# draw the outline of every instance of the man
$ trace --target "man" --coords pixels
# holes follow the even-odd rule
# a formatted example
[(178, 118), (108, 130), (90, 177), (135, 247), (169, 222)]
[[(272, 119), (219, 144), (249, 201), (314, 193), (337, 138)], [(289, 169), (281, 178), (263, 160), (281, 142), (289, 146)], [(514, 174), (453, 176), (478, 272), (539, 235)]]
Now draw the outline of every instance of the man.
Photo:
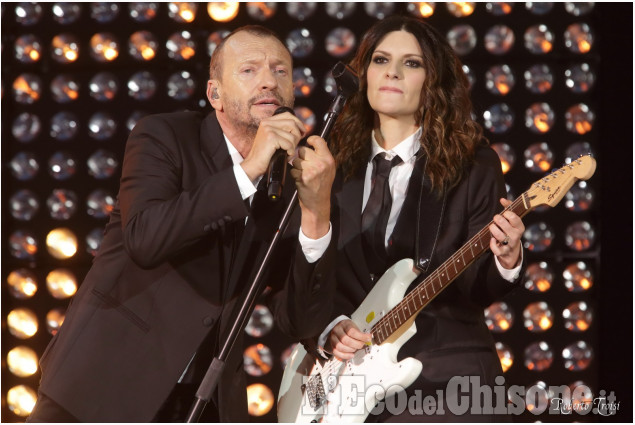
[[(275, 34), (262, 27), (252, 26), (236, 30), (221, 43), (211, 60), (207, 96), (215, 112), (206, 116), (191, 111), (146, 117), (136, 125), (126, 144), (119, 197), (94, 263), (68, 311), (64, 324), (41, 358), (42, 376), (39, 399), (29, 421), (135, 422), (184, 420), (195, 391), (226, 333), (231, 312), (253, 272), (254, 264), (272, 237), (285, 203), (271, 204), (256, 187), (277, 148), (293, 155), (305, 127), (290, 112), (272, 116), (277, 107), (293, 105), (292, 62), (289, 52)], [(268, 280), (276, 293), (272, 305), (278, 326), (297, 339), (316, 334), (330, 313), (318, 302), (333, 292), (330, 238), (330, 189), (334, 176), (334, 161), (322, 139), (314, 137), (307, 139), (312, 148), (301, 147), (290, 172), (297, 185), (301, 213), (294, 234), (283, 239)], [(206, 412), (205, 421), (248, 421), (240, 339), (225, 366), (218, 388)], [(284, 188), (288, 200), (293, 183)]]

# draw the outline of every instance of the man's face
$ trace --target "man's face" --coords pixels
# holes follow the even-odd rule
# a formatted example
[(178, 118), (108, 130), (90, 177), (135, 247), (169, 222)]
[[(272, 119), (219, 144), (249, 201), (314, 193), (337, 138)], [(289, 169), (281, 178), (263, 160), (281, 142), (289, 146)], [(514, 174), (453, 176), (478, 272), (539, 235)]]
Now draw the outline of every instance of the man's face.
[(287, 50), (278, 40), (272, 37), (263, 37), (250, 34), (246, 32), (239, 32), (226, 41), (222, 55), (222, 77), (218, 83), (220, 100), (223, 111), (232, 125), (246, 127), (250, 130), (255, 132), (263, 118), (270, 117), (279, 106), (293, 107), (294, 102), (292, 76), (292, 60)]

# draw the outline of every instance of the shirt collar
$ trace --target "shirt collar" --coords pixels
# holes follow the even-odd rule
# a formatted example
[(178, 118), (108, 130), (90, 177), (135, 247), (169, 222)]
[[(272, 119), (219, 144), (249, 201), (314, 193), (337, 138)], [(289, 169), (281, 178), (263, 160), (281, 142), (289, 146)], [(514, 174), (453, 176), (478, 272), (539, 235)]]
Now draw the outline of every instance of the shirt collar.
[(238, 165), (241, 164), (244, 159), (237, 149), (234, 146), (224, 134), (223, 134), (230, 156), (234, 165)]
[(418, 153), (420, 146), (420, 139), (422, 131), (420, 126), (414, 133), (400, 142), (393, 148), (389, 150), (385, 150), (377, 143), (374, 130), (372, 131), (371, 156), (369, 159), (369, 163), (379, 153), (386, 152), (389, 160), (396, 155), (400, 157), (404, 163), (409, 161)]

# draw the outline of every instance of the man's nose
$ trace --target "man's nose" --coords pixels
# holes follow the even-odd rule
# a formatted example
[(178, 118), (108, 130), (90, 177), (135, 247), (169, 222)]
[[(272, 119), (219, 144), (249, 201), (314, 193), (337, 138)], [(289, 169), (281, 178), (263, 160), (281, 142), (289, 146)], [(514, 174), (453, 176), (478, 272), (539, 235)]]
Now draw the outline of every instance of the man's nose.
[(260, 86), (262, 90), (276, 88), (278, 84), (275, 74), (275, 70), (272, 70), (264, 67), (260, 74)]

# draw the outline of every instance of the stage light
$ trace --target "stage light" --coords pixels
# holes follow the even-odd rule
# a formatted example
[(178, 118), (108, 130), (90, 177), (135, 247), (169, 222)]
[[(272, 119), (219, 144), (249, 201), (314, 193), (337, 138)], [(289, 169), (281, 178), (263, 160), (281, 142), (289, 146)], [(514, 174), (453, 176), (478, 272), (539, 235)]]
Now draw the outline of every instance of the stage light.
[(25, 417), (30, 414), (35, 404), (37, 397), (36, 392), (30, 387), (23, 385), (19, 385), (11, 388), (7, 393), (6, 401), (7, 405), (12, 412), (18, 416)]
[(574, 53), (583, 54), (588, 53), (592, 48), (594, 40), (594, 35), (590, 27), (584, 23), (577, 23), (569, 26), (564, 34), (565, 46)]
[(548, 249), (552, 244), (554, 237), (554, 233), (552, 227), (543, 222), (537, 222), (527, 226), (522, 238), (524, 241), (523, 246), (532, 252), (542, 252)]
[(516, 159), (516, 155), (511, 146), (505, 143), (496, 143), (491, 145), (491, 148), (498, 154), (503, 174), (508, 173), (513, 167), (515, 163)]
[(148, 22), (155, 18), (157, 14), (158, 4), (153, 2), (135, 2), (129, 4), (129, 14), (132, 19), (136, 21), (141, 23)]
[(436, 2), (409, 2), (407, 9), (413, 16), (418, 17), (427, 18), (433, 15), (436, 7)]
[(130, 36), (128, 45), (129, 47), (129, 54), (135, 59), (141, 61), (148, 61), (153, 59), (156, 55), (159, 44), (155, 36), (148, 31), (141, 30), (134, 33)]
[(53, 298), (58, 299), (66, 299), (76, 294), (78, 286), (76, 277), (70, 269), (59, 268), (61, 269), (56, 269), (49, 272), (46, 278), (47, 289)]
[(352, 2), (327, 2), (324, 4), (326, 13), (331, 17), (340, 20), (347, 18), (352, 15), (355, 11), (356, 7), (356, 3)]
[(192, 39), (191, 33), (187, 31), (183, 31), (172, 34), (168, 39), (166, 43), (167, 53), (168, 51), (168, 57), (175, 60), (188, 60), (194, 56), (196, 52), (196, 45)]
[(485, 75), (485, 83), (486, 87), (492, 94), (505, 96), (511, 91), (515, 84), (515, 79), (510, 67), (504, 63), (503, 65), (497, 65), (489, 68)]
[(532, 14), (539, 15), (544, 15), (548, 13), (552, 10), (554, 3), (552, 2), (526, 2), (525, 5), (526, 9), (530, 11)]
[(548, 65), (542, 64), (532, 65), (524, 74), (526, 88), (531, 92), (537, 94), (543, 94), (551, 90), (554, 82), (554, 77)]
[(26, 188), (15, 193), (9, 200), (9, 207), (12, 216), (18, 220), (23, 221), (30, 221), (39, 210), (39, 202), (35, 194)]
[(547, 143), (542, 142), (530, 145), (524, 152), (525, 166), (530, 171), (538, 173), (544, 173), (552, 169), (554, 158), (553, 152)]
[(15, 375), (19, 377), (26, 377), (31, 376), (37, 372), (38, 368), (38, 357), (35, 351), (28, 347), (24, 346), (17, 346), (10, 350), (7, 355), (7, 365), (10, 371)]
[(564, 284), (567, 289), (571, 292), (582, 292), (587, 290), (593, 286), (594, 278), (592, 273), (585, 262), (581, 261), (568, 265), (563, 272)]
[(500, 342), (496, 342), (495, 346), (503, 372), (504, 373), (510, 369), (513, 364), (514, 360), (513, 352), (511, 350), (507, 345)]
[(299, 67), (293, 69), (292, 76), (294, 88), (294, 94), (297, 98), (301, 98), (310, 96), (314, 89), (317, 83), (314, 77), (313, 77), (311, 69), (307, 67)]
[(74, 77), (66, 74), (62, 74), (57, 76), (51, 81), (50, 88), (54, 100), (60, 103), (67, 103), (76, 100), (79, 95), (79, 83), (74, 78)]
[(252, 18), (262, 22), (267, 20), (273, 17), (277, 10), (277, 2), (248, 2), (246, 5), (246, 9), (249, 16)]
[(245, 332), (249, 335), (255, 338), (261, 337), (269, 333), (273, 327), (274, 320), (271, 311), (264, 305), (256, 305), (245, 328)]
[(7, 277), (7, 282), (9, 291), (12, 296), (17, 299), (27, 299), (32, 297), (38, 290), (37, 279), (33, 272), (27, 269), (22, 268), (20, 269), (11, 271)]
[(540, 293), (548, 291), (552, 286), (554, 278), (554, 274), (551, 268), (546, 262), (542, 261), (537, 263), (533, 263), (528, 266), (524, 275), (524, 286), (527, 290)]
[(299, 21), (302, 21), (312, 16), (315, 12), (317, 8), (317, 3), (313, 2), (290, 2), (286, 4), (286, 10), (288, 15), (293, 18)]
[(38, 320), (36, 315), (32, 310), (21, 307), (12, 310), (7, 316), (6, 323), (9, 332), (15, 337), (22, 340), (30, 338), (36, 334), (38, 330)]
[(9, 167), (12, 175), (18, 180), (23, 181), (31, 180), (38, 172), (39, 168), (39, 164), (36, 157), (30, 152), (18, 152), (11, 160), (9, 163)]
[(565, 84), (573, 93), (586, 93), (594, 86), (596, 76), (594, 72), (592, 72), (591, 67), (586, 63), (574, 65), (564, 71), (566, 79)]
[(285, 41), (288, 48), (294, 58), (298, 59), (305, 58), (313, 52), (316, 43), (310, 31), (305, 28), (300, 28), (294, 30), (289, 33)]
[(66, 259), (74, 256), (77, 251), (77, 239), (74, 232), (67, 228), (57, 228), (50, 231), (47, 235), (46, 239), (47, 249), (50, 255), (58, 259)]
[(15, 230), (9, 237), (9, 250), (12, 256), (15, 258), (23, 260), (32, 260), (37, 252), (38, 250), (38, 243), (34, 235), (29, 230)]
[(448, 2), (446, 5), (447, 9), (453, 16), (458, 17), (465, 17), (470, 15), (474, 12), (475, 4), (474, 2)]
[(153, 97), (157, 89), (157, 82), (153, 74), (148, 71), (140, 71), (131, 76), (127, 84), (129, 96), (136, 100), (141, 101), (147, 100)]
[(244, 364), (244, 368), (247, 373), (252, 376), (261, 376), (270, 372), (273, 366), (273, 359), (271, 351), (266, 345), (259, 343), (246, 348), (243, 354)]
[(52, 9), (53, 15), (53, 19), (59, 23), (63, 25), (67, 25), (73, 23), (77, 21), (81, 14), (82, 9), (80, 4), (76, 3), (61, 3), (55, 3)]
[(582, 332), (587, 331), (593, 320), (593, 313), (591, 308), (583, 301), (577, 301), (570, 304), (563, 310), (562, 315), (564, 322), (565, 328), (573, 332)]
[(555, 119), (555, 115), (550, 105), (547, 102), (533, 103), (526, 111), (525, 116), (525, 124), (532, 132), (540, 134), (550, 131), (553, 126)]
[(116, 3), (104, 2), (95, 2), (97, 3), (92, 3), (90, 7), (91, 11), (91, 18), (95, 20), (100, 23), (107, 23), (113, 21), (117, 16), (119, 12), (119, 7)]
[(71, 34), (65, 33), (54, 37), (52, 41), (52, 55), (53, 59), (60, 63), (65, 64), (71, 63), (76, 61), (79, 55), (79, 42), (75, 36)]
[(51, 335), (55, 335), (63, 323), (65, 317), (65, 313), (64, 309), (60, 308), (56, 308), (49, 311), (46, 316), (46, 324), (47, 330)]
[(210, 34), (207, 40), (207, 54), (211, 57), (214, 51), (221, 42), (231, 31), (225, 30), (219, 30)]
[(119, 48), (118, 43), (114, 35), (110, 33), (98, 33), (92, 36), (90, 41), (91, 51), (91, 56), (96, 60), (100, 62), (110, 62), (117, 58), (119, 54)]
[(76, 173), (76, 162), (73, 156), (72, 156), (67, 152), (60, 151), (53, 154), (49, 160), (48, 165), (49, 174), (57, 180), (66, 180), (71, 177)]
[[(365, 2), (364, 5), (364, 10), (368, 15), (377, 19), (383, 19), (393, 13), (395, 8), (395, 4), (391, 2)], [(412, 3), (408, 5), (409, 11)]]
[(525, 31), (524, 36), (525, 46), (528, 51), (536, 55), (549, 53), (553, 47), (554, 36), (547, 26), (543, 24), (530, 27)]
[(15, 8), (16, 21), (21, 24), (25, 26), (29, 26), (34, 25), (39, 22), (43, 14), (41, 5), (37, 3), (22, 2), (17, 4)]
[(272, 408), (274, 404), (274, 396), (272, 391), (264, 384), (257, 383), (247, 386), (248, 410), (249, 414), (253, 416), (261, 416), (267, 414)]
[(486, 50), (492, 54), (497, 55), (502, 55), (509, 52), (512, 48), (515, 42), (515, 38), (513, 30), (507, 26), (503, 25), (495, 25), (488, 30), (484, 39)]
[(586, 104), (580, 103), (569, 107), (565, 113), (566, 127), (570, 132), (582, 135), (587, 133), (592, 130), (595, 118), (594, 112), (590, 110)]
[(586, 181), (580, 181), (572, 186), (565, 196), (564, 206), (569, 210), (575, 212), (588, 211), (593, 203), (595, 196), (593, 189), (588, 185)]
[(37, 115), (32, 114), (28, 112), (22, 112), (14, 119), (12, 127), (12, 133), (15, 138), (21, 142), (29, 142), (36, 138), (40, 133), (42, 127), (41, 122)]
[(90, 79), (89, 84), (88, 83), (90, 96), (94, 99), (101, 102), (105, 102), (113, 100), (117, 93), (119, 88), (119, 84), (117, 79), (113, 73), (109, 72), (100, 72)]
[(477, 42), (476, 32), (472, 26), (464, 24), (453, 26), (449, 31), (446, 36), (448, 42), (456, 53), (456, 54), (461, 56), (466, 55), (472, 51), (475, 47)]
[(484, 310), (485, 322), (489, 330), (496, 333), (501, 333), (506, 331), (514, 324), (514, 317), (513, 312), (508, 304), (504, 302), (495, 302)]
[(41, 58), (42, 52), (42, 46), (39, 39), (36, 36), (29, 34), (18, 37), (16, 40), (14, 49), (15, 53), (15, 58), (22, 63), (35, 63)]
[(537, 415), (544, 412), (549, 406), (550, 401), (555, 395), (549, 388), (544, 381), (538, 381), (529, 386), (525, 394), (525, 405), (527, 410), (535, 415)]
[(211, 18), (215, 21), (220, 22), (228, 22), (234, 19), (238, 15), (239, 9), (239, 2), (209, 2), (207, 8), (208, 13)]
[(119, 165), (116, 157), (112, 152), (102, 149), (97, 149), (87, 160), (88, 174), (99, 180), (107, 179), (113, 175)]
[(595, 156), (594, 151), (591, 146), (588, 142), (575, 142), (568, 147), (565, 152), (565, 163), (568, 164), (576, 160), (581, 156), (589, 154)]
[(305, 127), (306, 134), (311, 134), (315, 128), (316, 122), (316, 116), (310, 108), (300, 106), (302, 107), (295, 107), (294, 110), (296, 116), (301, 120)]
[(594, 227), (588, 221), (578, 221), (571, 224), (566, 228), (565, 235), (565, 242), (568, 247), (576, 251), (584, 251), (590, 248), (595, 243), (596, 235)]
[(587, 369), (593, 359), (593, 351), (591, 347), (589, 347), (585, 341), (580, 340), (566, 346), (562, 352), (562, 356), (565, 368), (571, 371), (579, 371)]
[(51, 137), (60, 141), (67, 141), (75, 137), (79, 129), (79, 120), (75, 113), (68, 111), (62, 111), (55, 114), (51, 119), (49, 133)]
[(346, 28), (339, 27), (330, 31), (325, 38), (325, 48), (330, 55), (336, 57), (343, 57), (349, 55), (356, 45), (356, 38), (353, 32)]
[(47, 199), (47, 206), (51, 217), (56, 220), (67, 220), (75, 214), (78, 202), (77, 195), (73, 191), (66, 189), (54, 189), (51, 194)]
[(117, 129), (117, 124), (115, 119), (111, 113), (107, 112), (97, 112), (91, 116), (88, 121), (88, 135), (92, 138), (98, 140), (105, 140), (113, 136)]
[(499, 103), (491, 106), (483, 112), (484, 126), (486, 129), (495, 134), (500, 134), (508, 132), (513, 126), (515, 115), (512, 109), (505, 103)]
[(100, 189), (96, 189), (88, 195), (86, 203), (88, 215), (98, 219), (104, 219), (108, 217), (114, 208), (116, 201), (114, 196), (105, 190)]
[(543, 332), (550, 328), (553, 324), (553, 319), (554, 315), (553, 311), (549, 305), (543, 301), (532, 303), (523, 310), (524, 324), (526, 329), (532, 332)]
[(487, 2), (486, 5), (486, 10), (490, 13), (495, 16), (502, 16), (510, 14), (512, 11), (515, 3), (503, 2)]
[(525, 349), (524, 356), (524, 364), (526, 368), (532, 371), (543, 371), (548, 369), (551, 365), (553, 361), (553, 352), (549, 344), (543, 341), (539, 341), (531, 344)]
[(177, 22), (183, 22), (190, 23), (194, 21), (196, 14), (198, 10), (198, 6), (196, 3), (186, 2), (172, 2), (168, 4), (168, 16)]

